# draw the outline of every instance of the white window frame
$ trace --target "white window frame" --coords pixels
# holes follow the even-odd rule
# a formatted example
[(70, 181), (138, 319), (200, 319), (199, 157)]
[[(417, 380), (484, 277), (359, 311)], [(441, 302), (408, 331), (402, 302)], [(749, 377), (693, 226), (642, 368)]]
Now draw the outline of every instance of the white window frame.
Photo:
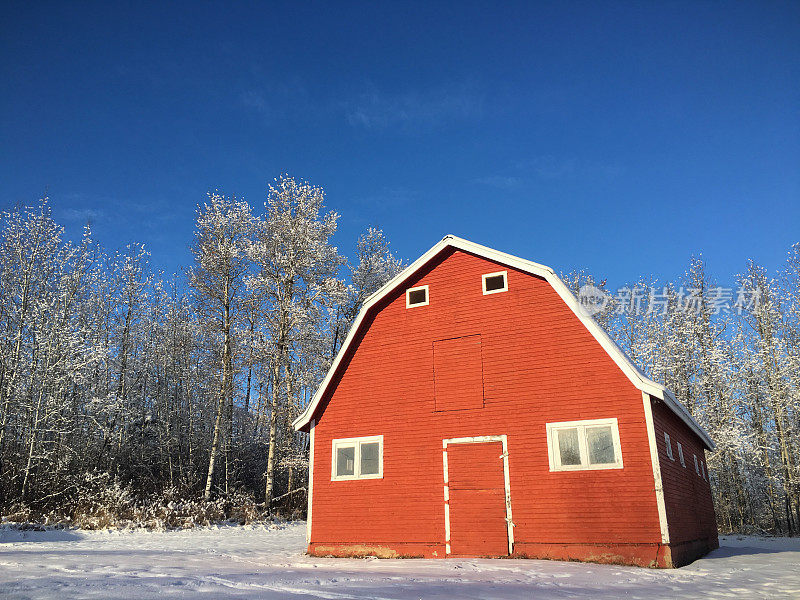
[[(622, 469), (623, 463), (617, 418), (598, 419), (562, 422), (546, 423), (549, 466), (551, 472), (564, 471), (593, 470)], [(586, 441), (586, 429), (595, 426), (608, 426), (611, 425), (615, 457), (615, 462), (593, 465), (588, 462), (588, 449)], [(559, 430), (578, 428), (578, 437), (581, 465), (561, 465), (556, 437)]]
[[(413, 308), (418, 307), (430, 305), (429, 304), (430, 297), (429, 292), (429, 285), (416, 286), (418, 287), (408, 288), (406, 291), (406, 308)], [(417, 291), (425, 289), (425, 302), (421, 303), (410, 304), (410, 296), (411, 292)]]
[(673, 461), (675, 460), (672, 449), (670, 435), (666, 432), (664, 432), (665, 441), (666, 445), (666, 453), (669, 459)]
[[(482, 287), (483, 295), (487, 295), (504, 292), (508, 291), (508, 271), (500, 271), (498, 272), (488, 273), (482, 275)], [(494, 290), (487, 291), (486, 286), (486, 280), (490, 277), (498, 276), (503, 275), (504, 284), (503, 288)]]
[(697, 476), (700, 476), (700, 471), (698, 461), (696, 454), (692, 456), (694, 457), (694, 463)]
[[(336, 439), (332, 440), (331, 477), (331, 481), (363, 480), (364, 479), (383, 479), (383, 452), (384, 444), (383, 435), (376, 435), (370, 436)], [(361, 474), (361, 444), (366, 443), (374, 443), (379, 442), (379, 470), (377, 474)], [(354, 471), (353, 475), (337, 475), (337, 449), (348, 447), (354, 447)]]
[(702, 476), (704, 480), (707, 480), (706, 475), (706, 469), (704, 464), (703, 461), (700, 461), (701, 470)]
[(686, 467), (685, 460), (682, 446), (680, 442), (676, 442), (678, 450), (679, 458), (681, 464), (685, 469)]

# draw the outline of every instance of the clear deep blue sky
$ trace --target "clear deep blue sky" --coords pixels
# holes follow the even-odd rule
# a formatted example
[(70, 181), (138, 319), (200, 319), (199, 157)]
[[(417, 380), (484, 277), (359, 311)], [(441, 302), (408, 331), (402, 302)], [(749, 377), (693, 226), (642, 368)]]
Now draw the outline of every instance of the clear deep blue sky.
[(729, 283), (750, 257), (777, 269), (791, 244), (800, 241), (800, 2), (758, 2), (484, 3), (231, 3), (227, 6), (190, 2), (140, 8), (139, 3), (4, 2), (0, 39), (0, 209), (50, 195), (56, 215), (74, 236), (88, 217), (100, 242), (113, 250), (135, 240), (147, 244), (154, 265), (171, 271), (189, 263), (195, 205), (213, 188), (262, 206), (267, 182), (284, 171), (326, 188), (328, 207), (342, 214), (336, 245), (351, 256), (356, 237), (369, 225), (382, 226), (399, 255), (412, 260), (449, 232), (563, 270), (586, 267), (617, 285), (647, 273), (668, 279), (682, 273), (691, 254), (703, 253), (715, 277)]

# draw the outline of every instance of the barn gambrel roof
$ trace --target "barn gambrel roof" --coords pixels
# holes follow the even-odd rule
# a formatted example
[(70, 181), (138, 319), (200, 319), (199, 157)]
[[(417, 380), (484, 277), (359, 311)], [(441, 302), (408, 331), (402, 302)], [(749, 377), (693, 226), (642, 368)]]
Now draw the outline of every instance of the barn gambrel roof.
[(703, 442), (710, 451), (716, 447), (709, 435), (696, 421), (670, 390), (646, 377), (630, 360), (624, 352), (595, 320), (583, 309), (575, 296), (550, 267), (507, 254), (452, 235), (448, 235), (367, 299), (362, 306), (343, 344), (324, 379), (306, 409), (293, 423), (296, 430), (301, 430), (308, 426), (350, 346), (371, 308), (411, 277), (447, 248), (454, 248), (541, 277), (547, 281), (637, 389), (663, 401)]

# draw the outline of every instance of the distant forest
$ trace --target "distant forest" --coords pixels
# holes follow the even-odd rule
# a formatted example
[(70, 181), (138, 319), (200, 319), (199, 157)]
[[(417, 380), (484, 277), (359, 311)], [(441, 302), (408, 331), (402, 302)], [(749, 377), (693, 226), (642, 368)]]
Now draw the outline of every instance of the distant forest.
[[(254, 211), (246, 202), (214, 193), (197, 209), (192, 265), (182, 274), (166, 276), (149, 267), (147, 252), (137, 243), (112, 254), (97, 245), (88, 226), (80, 241), (65, 240), (48, 201), (0, 214), (0, 514), (9, 519), (69, 523), (91, 528), (123, 523), (175, 526), (232, 518), (244, 521), (276, 514), (303, 517), (306, 499), (308, 439), (290, 425), (306, 406), (337, 352), (363, 301), (403, 268), (380, 230), (370, 228), (359, 238), (352, 263), (332, 244), (339, 215), (325, 210), (323, 189), (284, 175), (270, 185), (263, 210)], [(693, 257), (683, 278), (674, 282), (639, 280), (614, 293), (597, 276), (579, 270), (563, 277), (579, 298), (588, 289), (605, 294), (595, 316), (641, 370), (671, 389), (718, 444), (707, 461), (721, 531), (800, 532), (800, 243), (790, 249), (784, 268), (773, 274), (751, 262), (745, 265), (733, 291), (716, 285), (701, 259)]]

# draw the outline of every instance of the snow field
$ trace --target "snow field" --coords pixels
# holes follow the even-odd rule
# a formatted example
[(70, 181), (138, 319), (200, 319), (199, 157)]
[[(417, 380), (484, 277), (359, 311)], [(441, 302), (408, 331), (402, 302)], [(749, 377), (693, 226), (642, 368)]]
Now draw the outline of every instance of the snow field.
[(533, 560), (428, 560), (328, 559), (305, 556), (305, 523), (271, 526), (221, 527), (162, 532), (140, 531), (22, 531), (0, 528), (0, 599), (123, 598), (127, 600), (157, 598), (235, 598), (356, 600), (361, 599), (397, 600), (424, 599), (615, 598), (785, 598), (800, 599), (800, 538), (762, 538), (735, 536), (721, 538), (721, 548), (691, 565), (676, 570), (654, 570), (632, 567)]

